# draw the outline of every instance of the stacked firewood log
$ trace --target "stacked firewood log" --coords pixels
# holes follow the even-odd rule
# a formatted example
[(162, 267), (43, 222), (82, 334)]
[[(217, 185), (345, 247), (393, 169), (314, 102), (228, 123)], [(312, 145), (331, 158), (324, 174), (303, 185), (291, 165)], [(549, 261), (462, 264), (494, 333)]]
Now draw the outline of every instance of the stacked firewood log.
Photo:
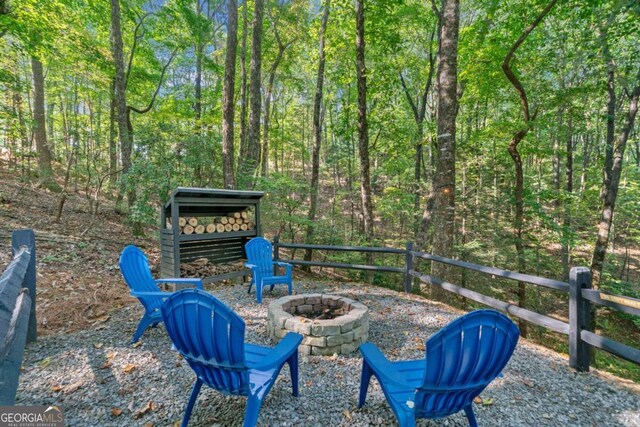
[[(227, 216), (204, 217), (180, 217), (178, 226), (181, 234), (188, 234), (221, 233), (228, 232), (254, 230), (256, 225), (251, 211), (247, 210), (228, 214)], [(170, 220), (167, 220), (166, 228), (171, 229), (172, 225)]]
[(181, 277), (196, 277), (203, 278), (243, 270), (244, 268), (243, 261), (220, 264), (215, 264), (211, 262), (206, 258), (200, 258), (188, 263), (182, 263), (180, 267), (181, 273)]

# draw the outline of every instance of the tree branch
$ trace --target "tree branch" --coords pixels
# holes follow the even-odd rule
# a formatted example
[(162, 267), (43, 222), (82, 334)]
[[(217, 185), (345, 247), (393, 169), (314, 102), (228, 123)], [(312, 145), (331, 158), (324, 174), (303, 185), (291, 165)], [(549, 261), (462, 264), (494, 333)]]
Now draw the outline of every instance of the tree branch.
[(151, 110), (161, 87), (166, 71), (174, 58), (177, 54), (178, 48), (175, 48), (166, 64), (165, 64), (163, 68), (155, 91), (147, 107), (143, 109), (138, 109), (132, 106), (127, 106), (128, 109), (135, 112), (139, 114), (144, 114)]
[(432, 10), (440, 22), (442, 18), (442, 16), (441, 12), (438, 8), (435, 2), (435, 0), (431, 0), (431, 2)]
[(419, 113), (417, 108), (406, 85), (402, 72), (400, 72), (399, 75), (402, 86), (404, 90), (404, 92), (409, 103), (414, 114), (414, 118), (418, 123), (419, 119)]
[(437, 31), (435, 28), (431, 33), (429, 45), (429, 71), (423, 94), (422, 95), (422, 102), (420, 108), (419, 116), (421, 121), (423, 121), (425, 116), (426, 110), (427, 101), (428, 93), (431, 87), (433, 80), (433, 76), (435, 68), (435, 56), (432, 49), (433, 43), (434, 38)]
[[(149, 16), (153, 14), (152, 12), (148, 12), (138, 19), (134, 32), (134, 36), (133, 43), (129, 57), (126, 74), (125, 75), (125, 82), (124, 80), (125, 92), (127, 88), (133, 60), (137, 46), (138, 41), (144, 37), (145, 28), (144, 27), (144, 20)], [(143, 31), (139, 34), (140, 29)]]
[(519, 95), (524, 115), (525, 120), (528, 124), (531, 120), (529, 105), (525, 89), (513, 71), (511, 62), (518, 48), (519, 48), (529, 35), (549, 12), (557, 2), (557, 0), (551, 0), (543, 10), (529, 26), (524, 31), (508, 52), (503, 61), (502, 68), (507, 78), (515, 88)]

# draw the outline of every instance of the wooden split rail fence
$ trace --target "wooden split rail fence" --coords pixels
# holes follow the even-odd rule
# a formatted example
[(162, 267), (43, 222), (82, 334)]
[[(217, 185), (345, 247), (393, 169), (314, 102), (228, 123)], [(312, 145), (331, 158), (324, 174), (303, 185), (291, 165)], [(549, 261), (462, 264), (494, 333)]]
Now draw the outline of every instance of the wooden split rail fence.
[[(591, 289), (591, 274), (589, 269), (584, 267), (575, 267), (571, 269), (569, 283), (500, 269), (442, 257), (413, 250), (413, 244), (408, 242), (405, 249), (374, 247), (315, 245), (280, 242), (277, 235), (274, 241), (274, 259), (297, 265), (363, 270), (367, 271), (400, 273), (404, 275), (404, 291), (410, 293), (414, 278), (426, 284), (438, 287), (493, 308), (506, 312), (513, 316), (568, 336), (570, 366), (579, 371), (588, 371), (592, 346), (601, 349), (627, 360), (640, 365), (640, 349), (632, 347), (606, 337), (598, 335), (589, 329), (592, 304), (597, 304), (632, 315), (640, 316), (640, 299), (607, 293), (599, 290)], [(416, 258), (437, 262), (501, 278), (513, 280), (569, 294), (568, 323), (512, 304), (481, 293), (419, 272), (414, 269), (414, 262)], [(345, 263), (310, 261), (295, 259), (281, 259), (281, 248), (386, 254), (393, 255), (404, 255), (405, 263), (403, 267), (349, 264)]]
[(17, 230), (12, 233), (12, 245), (13, 259), (9, 265), (0, 277), (0, 406), (7, 406), (14, 405), (25, 344), (36, 340), (35, 296), (36, 292), (35, 243), (35, 237), (32, 230)]

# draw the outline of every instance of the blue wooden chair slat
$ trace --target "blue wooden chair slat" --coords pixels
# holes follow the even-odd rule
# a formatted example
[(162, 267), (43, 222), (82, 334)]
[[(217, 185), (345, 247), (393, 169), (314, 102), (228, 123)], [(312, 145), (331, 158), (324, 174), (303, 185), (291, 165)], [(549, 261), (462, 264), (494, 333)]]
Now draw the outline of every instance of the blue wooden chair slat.
[(197, 289), (189, 289), (177, 292), (170, 296), (162, 306), (161, 311), (168, 334), (177, 350), (181, 353), (196, 375), (196, 380), (185, 411), (182, 426), (186, 427), (201, 387), (204, 384), (226, 395), (239, 395), (248, 397), (244, 426), (248, 427), (256, 425), (261, 403), (273, 385), (284, 364), (288, 364), (290, 369), (293, 395), (298, 396), (298, 347), (302, 340), (302, 336), (295, 333), (288, 333), (275, 348), (261, 346), (245, 343), (245, 325), (243, 320), (227, 306), (210, 294)]
[(477, 310), (455, 320), (432, 336), (426, 343), (426, 358), (420, 360), (389, 362), (375, 345), (367, 342), (360, 347), (363, 358), (359, 407), (364, 405), (371, 376), (376, 376), (387, 399), (401, 426), (415, 426), (416, 419), (445, 417), (464, 410), (471, 427), (478, 426), (472, 408), (473, 400), (498, 376), (509, 360), (515, 349), (519, 336), (519, 329), (508, 317), (494, 310)]
[(169, 292), (162, 292), (158, 286), (159, 282), (188, 283), (195, 285), (197, 288), (202, 289), (202, 283), (200, 279), (183, 278), (163, 279), (154, 280), (151, 273), (146, 255), (137, 247), (133, 245), (129, 245), (122, 251), (119, 262), (122, 275), (124, 279), (131, 291), (131, 295), (137, 297), (145, 309), (145, 312), (138, 325), (132, 341), (133, 343), (137, 342), (144, 332), (150, 326), (155, 326), (162, 321), (160, 309), (165, 299), (171, 295)]
[[(252, 286), (256, 285), (256, 294), (257, 302), (261, 303), (264, 286), (270, 285), (271, 292), (276, 284), (283, 284), (288, 286), (288, 294), (292, 295), (292, 265), (288, 263), (273, 261), (272, 256), (273, 251), (272, 244), (267, 240), (261, 237), (255, 237), (248, 242), (245, 246), (248, 262), (244, 265), (252, 270), (252, 276), (248, 291), (250, 293)], [(274, 266), (285, 267), (285, 274), (281, 276), (274, 274)]]

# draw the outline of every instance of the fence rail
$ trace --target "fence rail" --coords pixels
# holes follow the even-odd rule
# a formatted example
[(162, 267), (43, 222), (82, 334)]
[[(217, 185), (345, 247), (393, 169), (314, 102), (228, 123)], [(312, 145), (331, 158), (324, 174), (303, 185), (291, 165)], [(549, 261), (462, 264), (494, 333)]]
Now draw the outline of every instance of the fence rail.
[[(274, 241), (274, 259), (298, 265), (397, 273), (404, 274), (404, 292), (411, 292), (414, 278), (425, 284), (438, 287), (493, 308), (506, 312), (516, 317), (568, 336), (570, 366), (579, 371), (589, 371), (590, 351), (593, 347), (598, 348), (640, 365), (640, 350), (590, 331), (590, 319), (592, 304), (597, 304), (628, 314), (640, 316), (640, 299), (617, 295), (591, 289), (591, 277), (590, 270), (584, 267), (575, 267), (571, 269), (569, 283), (476, 264), (425, 253), (414, 251), (412, 242), (407, 242), (406, 249), (375, 247), (341, 246), (282, 243), (277, 235)], [(527, 309), (417, 271), (413, 268), (415, 258), (438, 262), (489, 275), (547, 288), (569, 294), (569, 323)], [(391, 255), (405, 254), (405, 263), (404, 267), (369, 265), (299, 260), (295, 259), (281, 259), (280, 248), (295, 249), (325, 250), (348, 252), (375, 253)]]
[(13, 232), (12, 239), (13, 259), (0, 278), (0, 405), (14, 405), (24, 349), (27, 342), (35, 341), (36, 337), (35, 297), (36, 282), (35, 259), (35, 236), (31, 230), (19, 230)]

